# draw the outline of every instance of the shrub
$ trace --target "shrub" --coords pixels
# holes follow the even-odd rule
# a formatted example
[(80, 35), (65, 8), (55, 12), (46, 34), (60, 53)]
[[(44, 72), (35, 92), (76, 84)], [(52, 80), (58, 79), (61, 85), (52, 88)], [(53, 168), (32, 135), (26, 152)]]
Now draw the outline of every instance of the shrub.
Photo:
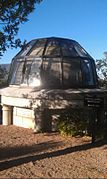
[(88, 112), (81, 109), (69, 109), (65, 111), (62, 111), (59, 117), (57, 126), (59, 131), (62, 135), (72, 135), (70, 136), (82, 135), (87, 134), (87, 133), (89, 130), (89, 119)]

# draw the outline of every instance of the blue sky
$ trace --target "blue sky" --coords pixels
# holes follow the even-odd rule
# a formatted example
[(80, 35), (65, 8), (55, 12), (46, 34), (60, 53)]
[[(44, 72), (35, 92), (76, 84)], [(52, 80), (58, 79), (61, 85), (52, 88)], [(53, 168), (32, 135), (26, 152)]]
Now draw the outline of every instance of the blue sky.
[[(107, 0), (43, 0), (42, 4), (37, 5), (35, 10), (33, 13), (29, 15), (29, 21), (21, 25), (20, 28), (19, 32), (17, 37), (22, 39), (21, 40), (27, 39), (25, 40), (29, 41), (37, 38), (44, 37), (49, 37), (53, 36), (64, 37), (68, 38), (73, 39), (79, 42), (94, 59), (99, 59), (104, 57), (103, 52), (107, 51)], [(6, 53), (5, 53), (0, 61), (0, 63), (10, 63), (12, 58), (14, 57), (19, 50), (20, 49), (8, 49)]]

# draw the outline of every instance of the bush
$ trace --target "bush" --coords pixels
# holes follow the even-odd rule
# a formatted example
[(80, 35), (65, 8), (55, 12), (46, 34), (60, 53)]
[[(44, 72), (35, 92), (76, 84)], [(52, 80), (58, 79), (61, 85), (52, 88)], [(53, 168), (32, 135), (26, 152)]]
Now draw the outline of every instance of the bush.
[(59, 117), (57, 126), (59, 131), (62, 135), (68, 135), (72, 136), (81, 135), (87, 134), (87, 133), (89, 130), (89, 119), (88, 112), (80, 109), (68, 109), (68, 110), (61, 112), (60, 116)]

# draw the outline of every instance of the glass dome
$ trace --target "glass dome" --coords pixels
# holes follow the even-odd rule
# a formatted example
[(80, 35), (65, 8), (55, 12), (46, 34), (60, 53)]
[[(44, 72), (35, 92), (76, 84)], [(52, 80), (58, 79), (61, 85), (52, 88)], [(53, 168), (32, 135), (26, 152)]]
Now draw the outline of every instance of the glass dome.
[(50, 38), (46, 38), (36, 39), (31, 41), (14, 57), (12, 61), (10, 70), (9, 81), (10, 85), (21, 85), (37, 87), (44, 88), (67, 88), (96, 88), (97, 86), (97, 78), (94, 60), (93, 59), (80, 45), (78, 42), (74, 41), (75, 40), (60, 38), (52, 37)]

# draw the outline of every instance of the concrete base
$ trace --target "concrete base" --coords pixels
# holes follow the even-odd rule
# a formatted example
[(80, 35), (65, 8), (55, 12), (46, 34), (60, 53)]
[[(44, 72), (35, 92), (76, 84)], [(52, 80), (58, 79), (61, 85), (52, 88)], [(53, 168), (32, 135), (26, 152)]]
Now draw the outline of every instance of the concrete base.
[(2, 124), (5, 125), (11, 125), (12, 123), (12, 107), (10, 106), (3, 105), (2, 109), (3, 115), (3, 120)]
[[(3, 107), (3, 125), (7, 125), (12, 124), (23, 127), (31, 128), (35, 130), (36, 132), (45, 131), (56, 131), (57, 123), (57, 115), (59, 115), (61, 111), (61, 110), (65, 110), (69, 108), (82, 108), (89, 107), (90, 104), (86, 103), (87, 102), (86, 98), (92, 99), (93, 104), (95, 103), (93, 102), (96, 96), (96, 101), (94, 102), (100, 101), (102, 101), (101, 102), (100, 106), (101, 110), (107, 106), (107, 90), (97, 89), (70, 89), (66, 90), (60, 89), (49, 90), (43, 89), (38, 91), (34, 90), (31, 89), (33, 88), (23, 88), (19, 86), (20, 87), (8, 87), (4, 89), (1, 90), (1, 103)], [(57, 109), (57, 114), (56, 112), (54, 113)]]
[(30, 128), (34, 129), (35, 125), (35, 121), (34, 114), (33, 110), (24, 108), (14, 107), (13, 112), (13, 124), (17, 126), (28, 128)]

